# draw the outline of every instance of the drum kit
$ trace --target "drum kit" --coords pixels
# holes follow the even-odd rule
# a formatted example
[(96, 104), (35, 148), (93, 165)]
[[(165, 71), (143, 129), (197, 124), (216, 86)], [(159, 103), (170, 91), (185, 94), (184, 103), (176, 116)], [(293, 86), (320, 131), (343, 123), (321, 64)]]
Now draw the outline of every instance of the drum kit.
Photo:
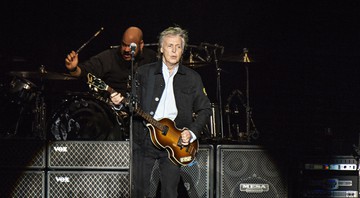
[[(30, 135), (41, 139), (64, 140), (124, 140), (129, 138), (129, 125), (127, 112), (117, 112), (110, 107), (108, 103), (108, 98), (100, 93), (90, 90), (69, 92), (65, 91), (58, 94), (48, 93), (53, 88), (48, 86), (48, 82), (55, 81), (65, 84), (64, 82), (72, 82), (78, 79), (64, 73), (50, 72), (46, 71), (45, 67), (41, 66), (38, 71), (9, 71), (6, 76), (11, 77), (10, 82), (1, 85), (1, 91), (5, 93), (2, 99), (3, 104), (8, 104), (3, 106), (0, 113), (5, 117), (9, 114), (6, 124), (0, 127), (0, 137), (11, 137), (21, 135), (29, 136), (29, 131), (31, 131)], [(202, 139), (220, 141), (227, 140), (234, 141), (249, 142), (257, 138), (259, 134), (252, 119), (249, 101), (249, 79), (248, 64), (252, 61), (249, 57), (246, 48), (241, 55), (235, 56), (223, 56), (224, 51), (224, 47), (216, 44), (202, 43), (199, 45), (189, 45), (181, 64), (196, 70), (214, 65), (216, 75), (216, 89), (215, 100), (212, 104), (212, 114), (208, 123), (202, 133)], [(222, 69), (219, 62), (225, 62), (240, 63), (244, 65), (246, 70), (246, 94), (242, 94), (241, 90), (235, 89), (227, 99), (225, 105), (222, 101), (221, 78)], [(245, 108), (245, 123), (241, 124), (235, 120), (244, 119), (239, 116), (238, 108)], [(239, 125), (245, 125), (241, 131)], [(226, 120), (227, 126), (223, 125)], [(22, 125), (25, 125), (22, 130)]]
[(68, 74), (53, 72), (47, 72), (42, 65), (38, 71), (11, 71), (6, 74), (8, 81), (2, 84), (1, 88), (2, 96), (1, 100), (3, 105), (0, 109), (1, 111), (2, 122), (0, 126), (0, 138), (29, 138), (59, 140), (123, 140), (127, 138), (128, 134), (126, 127), (127, 114), (123, 112), (116, 112), (109, 107), (107, 99), (100, 93), (92, 92), (85, 90), (76, 91), (58, 90), (56, 93), (53, 89), (54, 82), (58, 82), (63, 85), (70, 81), (72, 86), (77, 78), (73, 77)]
[[(215, 69), (216, 77), (216, 92), (215, 97), (211, 98), (216, 102), (212, 104), (212, 115), (210, 116), (210, 120), (204, 130), (204, 135), (207, 139), (220, 141), (250, 142), (259, 138), (259, 133), (252, 117), (252, 111), (250, 106), (249, 91), (249, 65), (255, 61), (249, 57), (247, 48), (244, 48), (242, 53), (234, 55), (224, 55), (224, 47), (217, 44), (202, 43), (198, 46), (190, 45), (190, 48), (188, 58), (183, 61), (183, 64), (196, 70), (213, 65)], [(244, 66), (246, 77), (245, 76), (246, 81), (245, 85), (246, 93), (244, 94), (238, 89), (234, 89), (227, 98), (226, 103), (222, 103), (223, 97), (222, 91), (221, 76), (223, 71), (221, 63), (233, 63)], [(243, 109), (244, 115), (242, 115), (240, 109)], [(227, 126), (223, 125), (226, 120)]]

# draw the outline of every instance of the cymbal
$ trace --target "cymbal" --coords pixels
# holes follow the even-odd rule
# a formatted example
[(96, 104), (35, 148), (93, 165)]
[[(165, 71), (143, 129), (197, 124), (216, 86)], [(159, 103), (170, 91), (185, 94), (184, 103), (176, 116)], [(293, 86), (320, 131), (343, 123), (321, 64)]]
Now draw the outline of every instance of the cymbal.
[(206, 66), (210, 65), (209, 64), (209, 63), (201, 61), (195, 60), (189, 61), (191, 60), (184, 60), (186, 61), (182, 61), (182, 64), (189, 67), (196, 68)]
[(28, 79), (26, 78), (33, 79), (38, 79), (57, 80), (74, 80), (78, 78), (76, 78), (71, 76), (71, 75), (63, 73), (48, 72), (40, 73), (42, 72), (26, 71), (11, 71), (10, 70), (9, 75), (23, 78)]

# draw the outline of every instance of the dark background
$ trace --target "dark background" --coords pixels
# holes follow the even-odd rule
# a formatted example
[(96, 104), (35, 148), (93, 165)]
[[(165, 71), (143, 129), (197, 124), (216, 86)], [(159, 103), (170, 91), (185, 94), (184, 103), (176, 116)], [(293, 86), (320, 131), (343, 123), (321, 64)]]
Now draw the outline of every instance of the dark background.
[[(317, 144), (332, 141), (339, 142), (333, 148), (347, 149), (358, 143), (360, 100), (359, 59), (360, 29), (359, 16), (360, 2), (355, 0), (343, 1), (303, 1), (299, 2), (277, 1), (208, 1), (204, 0), (188, 1), (175, 0), (171, 1), (82, 1), (78, 0), (48, 1), (23, 1), (1, 2), (0, 58), (1, 72), (5, 77), (8, 71), (36, 71), (43, 64), (48, 71), (65, 73), (64, 60), (67, 53), (78, 48), (103, 26), (105, 30), (82, 50), (79, 59), (84, 60), (111, 46), (120, 44), (122, 32), (129, 26), (138, 26), (143, 29), (145, 43), (156, 43), (158, 34), (167, 27), (177, 24), (189, 31), (189, 44), (196, 45), (205, 42), (224, 46), (224, 57), (232, 55), (240, 57), (244, 47), (249, 49), (249, 56), (255, 62), (249, 63), (250, 105), (253, 110), (253, 118), (262, 139), (276, 141), (293, 146)], [(221, 60), (219, 64), (223, 70), (221, 74), (222, 96), (224, 102), (235, 88), (245, 93), (245, 64)], [(211, 101), (217, 104), (216, 93), (216, 80), (215, 63), (197, 69), (202, 76)], [(62, 89), (75, 88), (68, 82), (60, 82)]]

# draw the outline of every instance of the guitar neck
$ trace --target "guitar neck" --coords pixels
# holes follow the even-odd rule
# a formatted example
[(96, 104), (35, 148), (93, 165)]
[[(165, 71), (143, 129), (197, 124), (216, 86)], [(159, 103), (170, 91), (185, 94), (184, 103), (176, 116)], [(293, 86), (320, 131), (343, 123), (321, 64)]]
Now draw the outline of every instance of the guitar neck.
[[(109, 92), (111, 94), (116, 92), (116, 90), (115, 90), (100, 79), (95, 77), (95, 76), (90, 73), (88, 75), (88, 84), (92, 85), (101, 90), (105, 90)], [(133, 109), (135, 110), (134, 111), (151, 124), (155, 127), (161, 130), (164, 130), (166, 127), (156, 120), (150, 115), (145, 112), (141, 109), (137, 107)], [(124, 98), (122, 102), (125, 106), (127, 106), (131, 105), (131, 102), (129, 98)]]
[(114, 89), (107, 85), (105, 89), (107, 90), (105, 91), (107, 91), (111, 94), (116, 92)]
[(150, 115), (143, 111), (143, 110), (139, 108), (135, 108), (135, 110), (134, 111), (147, 121), (152, 125), (162, 131), (165, 129), (165, 126), (156, 120)]
[[(152, 117), (151, 115), (143, 111), (141, 108), (137, 107), (133, 109), (135, 110), (134, 111), (148, 122), (152, 125), (160, 130), (164, 130), (165, 128), (166, 127)], [(123, 104), (128, 106), (130, 103), (130, 99), (128, 98), (124, 98), (122, 102)]]

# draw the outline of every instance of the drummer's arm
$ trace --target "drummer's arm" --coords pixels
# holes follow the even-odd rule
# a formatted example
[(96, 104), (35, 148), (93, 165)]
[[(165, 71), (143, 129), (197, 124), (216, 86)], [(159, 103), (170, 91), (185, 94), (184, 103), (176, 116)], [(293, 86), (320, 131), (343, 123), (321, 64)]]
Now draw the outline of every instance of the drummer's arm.
[(81, 68), (78, 66), (76, 66), (73, 70), (69, 70), (70, 75), (75, 77), (79, 77), (81, 74)]
[(81, 69), (78, 65), (79, 60), (78, 59), (78, 54), (76, 52), (72, 51), (67, 55), (67, 57), (65, 59), (65, 65), (71, 76), (78, 77), (81, 75)]

